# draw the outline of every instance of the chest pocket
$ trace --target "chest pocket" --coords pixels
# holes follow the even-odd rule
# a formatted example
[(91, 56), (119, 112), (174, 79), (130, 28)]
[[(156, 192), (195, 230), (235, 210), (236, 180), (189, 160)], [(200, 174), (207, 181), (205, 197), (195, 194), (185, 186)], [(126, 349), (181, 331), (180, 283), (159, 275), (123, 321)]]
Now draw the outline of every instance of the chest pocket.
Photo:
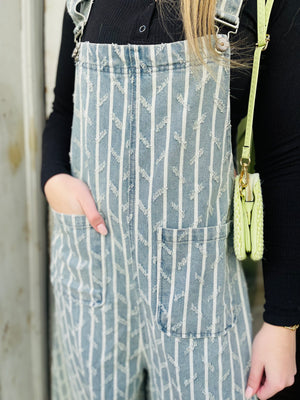
[(227, 330), (235, 324), (235, 317), (233, 311), (227, 262), (227, 245), (231, 222), (220, 226), (191, 229), (177, 229), (159, 228), (158, 233), (158, 256), (157, 260), (158, 297), (156, 318), (161, 329), (169, 336), (176, 336), (184, 338), (196, 338), (211, 337), (225, 334)]

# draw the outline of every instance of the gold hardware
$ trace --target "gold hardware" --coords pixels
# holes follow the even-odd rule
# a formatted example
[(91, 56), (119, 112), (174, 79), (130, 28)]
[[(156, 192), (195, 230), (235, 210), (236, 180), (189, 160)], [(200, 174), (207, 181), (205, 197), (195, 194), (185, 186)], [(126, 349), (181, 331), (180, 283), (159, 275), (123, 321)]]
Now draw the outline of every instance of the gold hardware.
[(295, 324), (297, 325), (289, 326), (285, 326), (283, 327), (292, 331), (296, 331), (299, 327), (299, 324)]
[(249, 179), (248, 166), (249, 165), (243, 164), (243, 167), (240, 174), (239, 184), (240, 190), (240, 195), (243, 196), (242, 190), (243, 191), (248, 185)]
[(245, 166), (249, 167), (250, 163), (251, 163), (251, 159), (249, 158), (241, 158), (240, 160), (240, 164), (242, 167)]
[(241, 158), (240, 160), (240, 164), (242, 167), (242, 169), (240, 174), (239, 185), (241, 198), (242, 197), (244, 196), (243, 191), (243, 190), (247, 188), (249, 181), (249, 177), (248, 168), (250, 164), (251, 160), (250, 158), (246, 159)]
[(262, 47), (262, 51), (265, 51), (268, 47), (268, 45), (270, 41), (270, 35), (268, 34), (266, 34), (265, 44), (263, 46), (259, 46), (258, 42), (257, 44), (256, 42), (256, 47)]

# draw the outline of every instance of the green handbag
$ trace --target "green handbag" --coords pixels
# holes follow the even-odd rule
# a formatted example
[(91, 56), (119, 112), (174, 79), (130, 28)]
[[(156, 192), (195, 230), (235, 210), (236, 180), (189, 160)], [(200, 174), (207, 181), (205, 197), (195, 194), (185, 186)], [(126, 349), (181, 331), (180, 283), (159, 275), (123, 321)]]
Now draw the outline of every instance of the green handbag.
[(240, 175), (236, 176), (235, 180), (234, 197), (234, 248), (235, 254), (238, 260), (245, 260), (248, 254), (252, 260), (257, 261), (261, 260), (263, 256), (264, 245), (263, 240), (263, 202), (260, 179), (258, 173), (249, 174), (248, 169), (251, 161), (250, 158), (252, 139), (252, 131), (255, 101), (260, 61), (262, 51), (266, 50), (270, 37), (267, 33), (267, 29), (274, 0), (261, 0), (257, 0), (257, 22), (258, 40), (254, 54), (253, 66), (250, 90), (245, 137), (240, 163), (242, 167)]

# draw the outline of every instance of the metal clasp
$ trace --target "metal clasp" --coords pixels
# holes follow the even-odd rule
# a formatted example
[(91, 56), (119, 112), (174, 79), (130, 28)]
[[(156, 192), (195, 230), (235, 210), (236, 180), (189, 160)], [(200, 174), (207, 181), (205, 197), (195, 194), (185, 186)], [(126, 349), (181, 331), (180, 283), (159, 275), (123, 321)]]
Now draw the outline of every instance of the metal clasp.
[(262, 51), (265, 51), (268, 47), (270, 40), (270, 35), (268, 34), (266, 34), (265, 44), (263, 46), (259, 46), (258, 42), (257, 44), (256, 42), (256, 47), (262, 47)]
[[(236, 34), (238, 30), (239, 25), (232, 24), (228, 22), (217, 17), (214, 18), (214, 19), (216, 23), (220, 24), (221, 25), (225, 26), (230, 29), (229, 30), (227, 33), (227, 36), (229, 40), (229, 36), (232, 32), (232, 34)], [(215, 25), (217, 30), (217, 32), (218, 34), (220, 29), (218, 25)]]
[(75, 47), (72, 54), (72, 58), (74, 58), (75, 62), (77, 62), (79, 58), (79, 52), (81, 43), (81, 39), (83, 34), (84, 26), (81, 26), (80, 28), (74, 36)]
[(242, 158), (240, 161), (240, 163), (242, 167), (241, 174), (240, 172), (239, 185), (240, 192), (241, 198), (244, 194), (243, 193), (243, 190), (247, 188), (249, 181), (249, 174), (248, 169), (251, 161), (249, 158), (248, 162), (243, 162)]
[[(229, 48), (230, 34), (236, 34), (238, 30), (239, 25), (235, 25), (228, 22), (217, 17), (214, 18), (215, 24), (216, 34), (217, 42), (216, 40), (215, 50), (218, 54), (222, 54), (223, 53)], [(228, 28), (227, 34), (226, 35), (226, 39), (224, 36), (220, 35), (220, 26), (224, 26)]]

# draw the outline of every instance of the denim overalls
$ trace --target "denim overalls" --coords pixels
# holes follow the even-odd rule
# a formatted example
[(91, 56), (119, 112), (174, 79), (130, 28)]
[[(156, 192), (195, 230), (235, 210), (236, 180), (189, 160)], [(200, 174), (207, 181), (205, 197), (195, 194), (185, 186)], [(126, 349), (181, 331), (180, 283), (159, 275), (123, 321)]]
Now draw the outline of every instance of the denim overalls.
[[(54, 212), (54, 228), (52, 240), (51, 274), (55, 303), (52, 348), (52, 400), (114, 400), (118, 399), (187, 400), (243, 400), (249, 366), (251, 343), (251, 321), (244, 275), (232, 251), (232, 220), (233, 165), (231, 144), (229, 91), (230, 69), (207, 59), (208, 67), (189, 64), (186, 41), (154, 45), (80, 44), (76, 66), (72, 136), (70, 153), (72, 174), (87, 183), (110, 232), (105, 238), (91, 228), (85, 216), (62, 215)], [(225, 0), (218, 3), (218, 16), (233, 24), (237, 24), (241, 0)], [(80, 15), (76, 7), (81, 1), (68, 1), (69, 11), (76, 24), (75, 36), (86, 21), (92, 2), (85, 1)], [(230, 49), (225, 47), (224, 53), (228, 58)]]

